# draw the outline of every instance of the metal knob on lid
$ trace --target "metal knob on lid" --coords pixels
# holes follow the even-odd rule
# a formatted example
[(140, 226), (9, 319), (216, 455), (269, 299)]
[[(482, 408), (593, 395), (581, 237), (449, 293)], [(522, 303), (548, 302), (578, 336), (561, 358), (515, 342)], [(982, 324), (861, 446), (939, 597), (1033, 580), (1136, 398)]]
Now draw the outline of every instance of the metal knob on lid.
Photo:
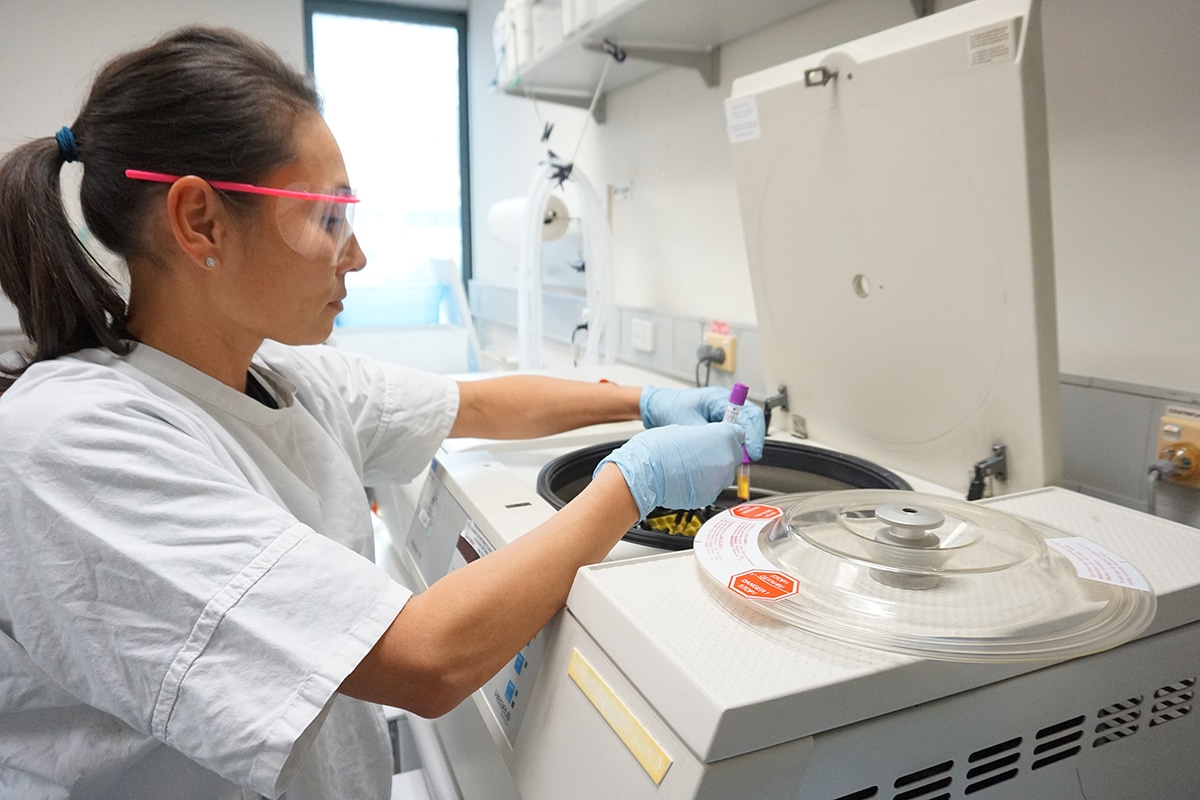
[[(899, 553), (893, 555), (897, 570), (873, 569), (870, 575), (876, 580), (886, 585), (908, 589), (928, 589), (936, 587), (940, 581), (939, 577), (927, 573), (940, 567), (943, 561), (937, 552), (942, 540), (930, 531), (941, 527), (946, 521), (945, 515), (933, 509), (914, 505), (884, 504), (875, 509), (875, 518), (888, 525), (877, 530), (875, 540), (884, 544), (897, 546), (922, 552), (909, 554)], [(914, 573), (905, 568), (919, 570)]]

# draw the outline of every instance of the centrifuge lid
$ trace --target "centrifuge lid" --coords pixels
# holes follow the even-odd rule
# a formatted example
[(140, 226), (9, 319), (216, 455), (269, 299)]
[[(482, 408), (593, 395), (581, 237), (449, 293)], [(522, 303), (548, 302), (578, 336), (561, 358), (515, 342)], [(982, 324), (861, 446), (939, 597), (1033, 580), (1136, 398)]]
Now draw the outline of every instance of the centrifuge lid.
[(1005, 492), (1056, 484), (1060, 476), (1058, 372), (1043, 81), (1036, 3), (1029, 0), (979, 0), (734, 81), (727, 105), (732, 154), (768, 391), (786, 385), (791, 413), (777, 417), (814, 440), (966, 494), (974, 464), (990, 455), (994, 443), (1007, 445), (1009, 465)]
[(702, 571), (743, 601), (794, 626), (842, 641), (910, 655), (947, 660), (1000, 662), (1062, 659), (1104, 650), (1136, 637), (1153, 621), (1156, 595), (1134, 567), (1093, 541), (976, 504), (940, 496), (891, 490), (850, 490), (816, 495), (787, 495), (765, 504), (736, 506), (709, 520), (698, 533), (693, 547)]

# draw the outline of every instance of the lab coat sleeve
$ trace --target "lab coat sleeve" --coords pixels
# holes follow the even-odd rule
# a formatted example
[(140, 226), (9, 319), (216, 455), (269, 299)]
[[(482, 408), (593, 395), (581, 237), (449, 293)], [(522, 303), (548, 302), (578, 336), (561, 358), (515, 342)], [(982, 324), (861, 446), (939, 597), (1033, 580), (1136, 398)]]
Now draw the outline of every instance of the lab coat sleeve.
[(341, 682), (373, 646), (410, 596), (367, 560), (301, 524), (277, 504), (255, 491), (214, 443), (208, 431), (151, 399), (90, 397), (80, 388), (39, 403), (36, 412), (4, 420), (10, 434), (0, 468), (0, 508), (20, 509), (20, 515), (0, 514), (0, 578), (13, 638), (54, 682), (77, 698), (162, 741), (229, 780), (276, 797), (301, 759), (293, 749), (306, 741)]
[[(457, 382), (448, 377), (378, 360), (328, 346), (287, 347), (268, 341), (259, 353), (265, 362), (298, 385), (297, 400), (308, 407), (313, 416), (327, 425), (361, 469), (364, 485), (377, 486), (408, 482), (426, 467), (449, 432), (458, 413), (459, 395)], [(341, 427), (352, 432), (349, 437), (341, 435)]]

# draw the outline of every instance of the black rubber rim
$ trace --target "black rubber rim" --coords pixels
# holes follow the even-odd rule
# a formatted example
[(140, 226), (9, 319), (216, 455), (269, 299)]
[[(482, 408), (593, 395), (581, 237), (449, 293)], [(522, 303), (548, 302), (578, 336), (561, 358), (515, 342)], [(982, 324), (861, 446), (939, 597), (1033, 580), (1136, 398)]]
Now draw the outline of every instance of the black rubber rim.
[[(911, 486), (898, 475), (874, 463), (842, 453), (795, 442), (769, 440), (765, 443), (763, 458), (757, 463), (809, 473), (835, 480), (855, 488), (869, 488), (910, 490)], [(579, 449), (558, 457), (545, 464), (538, 474), (537, 489), (539, 495), (557, 509), (566, 505), (567, 500), (559, 496), (557, 488), (584, 479), (590, 480), (598, 462), (627, 440), (618, 440)], [(694, 537), (670, 534), (643, 527), (640, 522), (623, 536), (622, 540), (666, 550), (691, 550)]]

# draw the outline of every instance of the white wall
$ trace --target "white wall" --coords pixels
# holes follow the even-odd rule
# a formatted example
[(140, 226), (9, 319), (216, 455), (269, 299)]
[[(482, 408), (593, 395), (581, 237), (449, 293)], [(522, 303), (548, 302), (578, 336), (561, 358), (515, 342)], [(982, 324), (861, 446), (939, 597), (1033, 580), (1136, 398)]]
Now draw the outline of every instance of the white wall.
[[(264, 40), (300, 69), (305, 65), (302, 0), (206, 0), (133, 0), (116, 4), (89, 0), (0, 0), (0, 154), (32, 138), (51, 136), (61, 127), (73, 123), (96, 71), (108, 58), (145, 43), (173, 28), (190, 23), (218, 24), (237, 28)], [(15, 309), (0, 295), (0, 332), (18, 328)]]
[[(1043, 0), (1043, 12), (1059, 312), (1060, 365), (1064, 372), (1186, 390), (1200, 390), (1200, 360), (1192, 351), (1200, 338), (1200, 270), (1196, 262), (1200, 246), (1200, 56), (1200, 3), (1195, 0)], [(594, 184), (631, 184), (631, 199), (613, 205), (614, 254), (618, 304), (677, 314), (750, 323), (755, 321), (721, 107), (733, 78), (912, 18), (909, 0), (834, 0), (782, 24), (724, 46), (721, 59), (722, 86), (707, 90), (694, 72), (670, 68), (608, 96), (608, 123), (587, 128), (580, 161)], [(472, 101), (476, 220), (493, 200), (527, 191), (527, 180), (541, 152), (536, 144), (540, 128), (531, 108), (521, 111), (513, 98), (489, 96)], [(473, 31), (473, 89), (478, 95), (491, 74), (490, 27), (500, 0), (470, 0)], [(477, 276), (504, 283), (503, 262), (476, 227)], [(577, 125), (582, 112), (543, 105), (542, 114)], [(553, 144), (560, 153), (576, 140), (556, 131)]]
[(1044, 20), (1061, 365), (1065, 372), (1194, 391), (1200, 390), (1200, 314), (1200, 206), (1200, 6), (1196, 0), (1045, 0)]

